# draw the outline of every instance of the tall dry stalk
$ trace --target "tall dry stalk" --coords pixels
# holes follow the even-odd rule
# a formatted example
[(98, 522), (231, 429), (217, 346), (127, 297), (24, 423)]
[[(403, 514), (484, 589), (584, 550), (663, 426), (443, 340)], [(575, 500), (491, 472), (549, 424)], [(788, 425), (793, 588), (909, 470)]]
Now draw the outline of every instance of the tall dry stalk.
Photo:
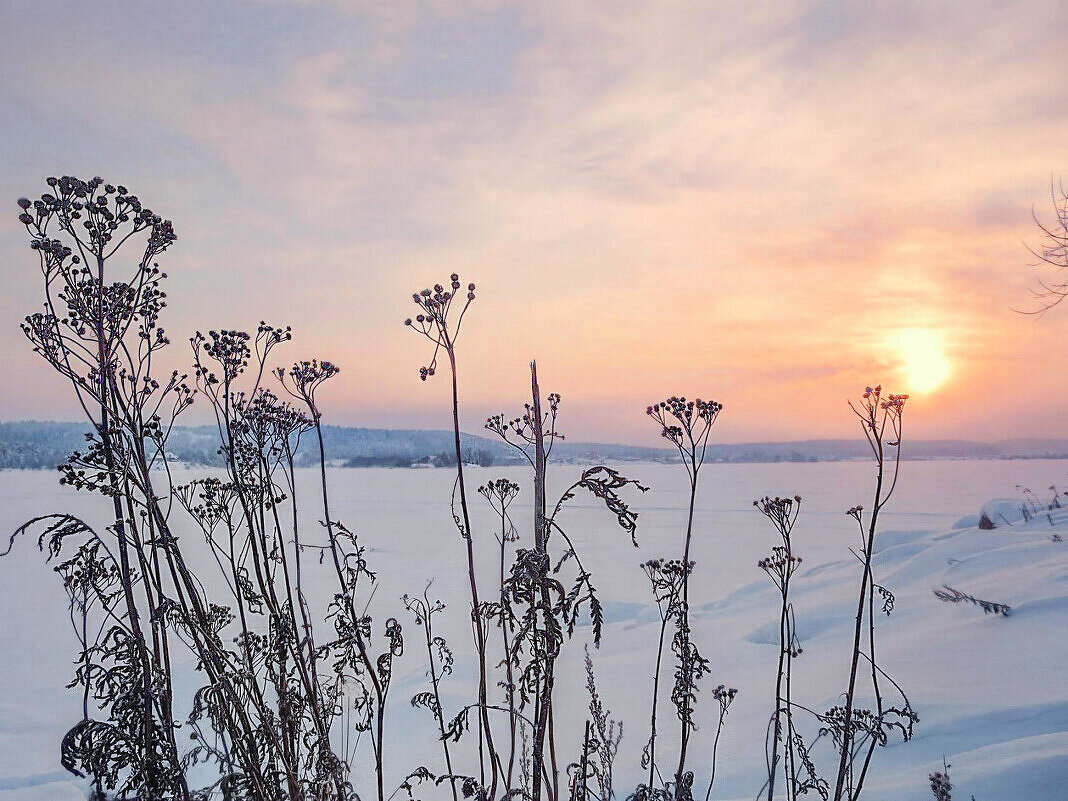
[[(673, 793), (676, 799), (686, 799), (692, 795), (693, 773), (686, 771), (689, 741), (695, 727), (694, 712), (700, 679), (708, 672), (710, 666), (693, 641), (690, 619), (689, 586), (693, 565), (690, 555), (693, 534), (695, 506), (700, 473), (705, 461), (710, 432), (723, 406), (717, 402), (673, 396), (647, 408), (647, 413), (661, 429), (661, 436), (672, 444), (678, 452), (689, 479), (689, 497), (682, 557), (679, 567), (677, 595), (669, 598), (667, 605), (676, 628), (671, 647), (676, 658), (675, 681), (671, 696), (680, 724), (678, 762), (674, 772)], [(653, 691), (650, 740), (647, 747), (650, 775), (648, 789), (652, 789), (655, 769), (656, 729), (656, 711), (665, 627), (662, 624)], [(654, 581), (654, 594), (658, 588)]]
[[(900, 691), (877, 663), (875, 597), (879, 593), (883, 599), (883, 612), (890, 614), (894, 596), (873, 581), (873, 560), (880, 513), (894, 494), (900, 471), (901, 454), (902, 414), (908, 395), (883, 395), (881, 385), (866, 389), (859, 404), (850, 405), (870, 446), (876, 467), (876, 477), (872, 505), (868, 513), (858, 505), (847, 512), (856, 521), (861, 539), (861, 552), (855, 554), (862, 565), (861, 581), (859, 586), (849, 673), (843, 704), (825, 713), (824, 724), (833, 737), (838, 749), (838, 764), (833, 795), (834, 801), (856, 801), (860, 796), (875, 748), (886, 744), (889, 733), (896, 729), (907, 741), (911, 736), (916, 714), (902, 692), (902, 707), (889, 706), (886, 701), (883, 685), (884, 680)], [(874, 705), (874, 709), (857, 709), (858, 681), (862, 658), (866, 663)], [(863, 644), (867, 634), (867, 649)]]
[[(454, 521), (466, 546), (469, 591), (471, 600), (471, 616), (478, 675), (478, 721), (481, 787), (488, 788), (489, 797), (494, 799), (500, 775), (501, 760), (495, 745), (489, 712), (488, 689), (487, 641), (479, 591), (474, 549), (474, 539), (467, 497), (459, 417), (459, 397), (456, 349), (464, 316), (475, 297), (475, 284), (469, 284), (464, 299), (458, 274), (452, 273), (448, 290), (440, 284), (413, 294), (411, 299), (422, 311), (413, 319), (406, 319), (405, 324), (432, 342), (434, 349), (428, 365), (420, 368), (420, 378), (425, 381), (436, 373), (439, 353), (444, 352), (448, 360), (451, 382), (451, 413), (457, 476), (456, 481), (461, 515), (454, 514)], [(485, 784), (488, 770), (489, 784)]]

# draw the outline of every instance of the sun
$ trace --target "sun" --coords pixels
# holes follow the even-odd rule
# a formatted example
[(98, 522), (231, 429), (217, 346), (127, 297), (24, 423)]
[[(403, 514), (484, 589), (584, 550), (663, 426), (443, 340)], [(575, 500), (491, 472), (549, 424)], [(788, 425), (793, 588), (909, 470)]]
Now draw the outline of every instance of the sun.
[(929, 329), (909, 329), (898, 332), (894, 340), (902, 359), (902, 367), (907, 382), (906, 391), (914, 393), (926, 393), (934, 391), (944, 383), (952, 372), (952, 366), (946, 354), (944, 340), (940, 334)]

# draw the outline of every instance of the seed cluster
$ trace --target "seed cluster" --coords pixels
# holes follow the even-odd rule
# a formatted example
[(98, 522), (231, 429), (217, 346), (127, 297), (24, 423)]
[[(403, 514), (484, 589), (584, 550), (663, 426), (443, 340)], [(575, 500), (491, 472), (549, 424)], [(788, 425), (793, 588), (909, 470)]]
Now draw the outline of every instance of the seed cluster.
[(424, 381), (435, 374), (438, 351), (443, 348), (452, 356), (464, 314), (475, 298), (475, 283), (468, 283), (466, 294), (466, 301), (461, 304), (459, 313), (454, 322), (450, 317), (450, 312), (454, 307), (454, 303), (462, 294), (460, 276), (456, 273), (451, 273), (448, 290), (443, 284), (435, 284), (433, 289), (425, 288), (412, 294), (412, 300), (421, 311), (413, 318), (407, 318), (403, 323), (436, 344), (429, 364), (420, 368), (420, 379)]
[(123, 239), (126, 234), (120, 230), (124, 224), (130, 223), (131, 233), (150, 228), (149, 249), (152, 256), (162, 252), (176, 239), (172, 224), (142, 205), (141, 201), (123, 186), (106, 183), (99, 176), (86, 181), (69, 176), (59, 178), (49, 177), (46, 182), (53, 190), (32, 201), (27, 198), (20, 198), (17, 203), (21, 210), (18, 219), (38, 238), (43, 238), (52, 220), (57, 218), (63, 228), (73, 230), (76, 223), (85, 233), (86, 240), (78, 239), (89, 251), (98, 256), (105, 255), (105, 248), (114, 241)]

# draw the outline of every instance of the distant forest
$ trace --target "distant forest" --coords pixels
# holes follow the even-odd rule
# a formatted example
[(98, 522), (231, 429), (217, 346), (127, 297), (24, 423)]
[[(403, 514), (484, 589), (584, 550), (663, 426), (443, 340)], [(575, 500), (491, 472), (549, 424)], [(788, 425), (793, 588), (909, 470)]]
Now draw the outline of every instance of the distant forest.
[[(347, 467), (409, 467), (422, 464), (442, 467), (455, 466), (452, 431), (437, 430), (403, 430), (323, 426), (328, 461), (335, 465)], [(45, 421), (0, 422), (0, 469), (52, 469), (66, 460), (70, 452), (85, 448), (87, 430), (82, 424)], [(865, 458), (866, 443), (844, 440), (825, 440), (709, 445), (709, 461), (752, 463), (838, 461)], [(1068, 440), (1017, 439), (988, 443), (953, 440), (912, 441), (903, 453), (904, 459), (1028, 459), (1043, 458), (1068, 459)], [(677, 453), (668, 449), (596, 443), (574, 443), (563, 441), (554, 445), (554, 460), (582, 464), (603, 461), (676, 461)], [(175, 460), (196, 465), (221, 466), (217, 450), (218, 434), (212, 426), (177, 426), (168, 442), (168, 452)], [(500, 442), (472, 434), (461, 435), (464, 462), (484, 466), (517, 464), (517, 452)], [(297, 463), (310, 466), (316, 459), (310, 438), (302, 443)]]

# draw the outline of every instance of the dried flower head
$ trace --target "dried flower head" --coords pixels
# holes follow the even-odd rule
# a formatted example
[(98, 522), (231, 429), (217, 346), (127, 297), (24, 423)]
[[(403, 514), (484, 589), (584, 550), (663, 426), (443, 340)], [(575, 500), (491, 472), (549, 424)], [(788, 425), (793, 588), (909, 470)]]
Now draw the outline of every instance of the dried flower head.
[(452, 359), (464, 316), (475, 297), (475, 283), (468, 284), (466, 298), (462, 298), (460, 275), (452, 273), (447, 287), (438, 283), (431, 289), (427, 288), (412, 294), (412, 300), (420, 311), (414, 318), (406, 318), (403, 324), (435, 343), (431, 359), (428, 364), (419, 368), (420, 379), (424, 381), (435, 374), (439, 351), (444, 350)]
[(672, 443), (680, 453), (692, 480), (696, 480), (696, 474), (704, 462), (710, 432), (723, 407), (719, 402), (699, 398), (689, 401), (685, 397), (673, 396), (647, 407), (646, 412), (660, 427), (662, 437)]
[(285, 390), (293, 397), (304, 402), (308, 407), (315, 421), (322, 417), (316, 401), (316, 394), (320, 386), (340, 372), (340, 368), (333, 363), (325, 360), (312, 359), (294, 363), (288, 372), (283, 368), (277, 368), (274, 372)]
[(21, 211), (18, 218), (36, 240), (47, 238), (49, 230), (54, 227), (73, 237), (86, 252), (101, 260), (109, 258), (130, 235), (142, 231), (149, 232), (144, 262), (149, 262), (176, 240), (172, 223), (143, 206), (140, 200), (123, 187), (110, 184), (97, 177), (87, 181), (70, 176), (58, 178), (48, 178), (46, 182), (53, 191), (43, 193), (35, 202), (21, 197), (17, 203)]

